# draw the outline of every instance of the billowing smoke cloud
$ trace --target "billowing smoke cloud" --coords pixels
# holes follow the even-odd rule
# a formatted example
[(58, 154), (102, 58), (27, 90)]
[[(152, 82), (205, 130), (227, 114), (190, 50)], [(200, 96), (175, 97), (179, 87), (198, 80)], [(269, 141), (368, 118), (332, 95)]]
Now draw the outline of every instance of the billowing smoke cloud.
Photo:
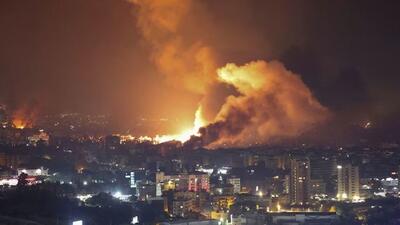
[(141, 31), (144, 38), (151, 46), (152, 52), (152, 59), (162, 74), (166, 76), (168, 82), (177, 87), (183, 87), (193, 92), (200, 94), (204, 94), (208, 86), (214, 82), (216, 66), (212, 49), (200, 40), (187, 40), (183, 34), (183, 29), (182, 24), (193, 6), (193, 1), (189, 0), (129, 0), (139, 6), (138, 15), (138, 26)]
[[(215, 55), (212, 48), (199, 40), (188, 39), (183, 31), (183, 21), (188, 18), (194, 2), (187, 0), (130, 0), (139, 7), (138, 14), (138, 25), (145, 40), (150, 44), (152, 51), (152, 59), (159, 70), (166, 76), (168, 81), (175, 85), (199, 94), (204, 97), (201, 102), (204, 111), (212, 111), (207, 108), (206, 102), (213, 98), (213, 94), (222, 92), (211, 90), (215, 88), (228, 87), (223, 103), (218, 108), (212, 119), (207, 114), (207, 119), (214, 122), (201, 129), (203, 141), (210, 148), (225, 146), (246, 146), (252, 144), (262, 144), (290, 137), (294, 137), (306, 131), (313, 126), (327, 119), (328, 111), (312, 95), (310, 91), (298, 76), (285, 69), (281, 63), (274, 61), (269, 63), (262, 61), (255, 61), (240, 67), (230, 63), (223, 68), (217, 69)], [(234, 89), (235, 95), (229, 89)]]
[(295, 137), (327, 119), (328, 115), (328, 110), (324, 107), (315, 99), (310, 91), (302, 81), (299, 76), (287, 70), (280, 62), (274, 61), (268, 63), (264, 61), (255, 61), (242, 66), (238, 66), (234, 64), (228, 64), (224, 67), (217, 70), (220, 81), (234, 86), (240, 94), (239, 96), (229, 96), (226, 100), (216, 118), (215, 122), (202, 129), (202, 133), (206, 144), (212, 148), (226, 146), (243, 146), (268, 143), (290, 137)]

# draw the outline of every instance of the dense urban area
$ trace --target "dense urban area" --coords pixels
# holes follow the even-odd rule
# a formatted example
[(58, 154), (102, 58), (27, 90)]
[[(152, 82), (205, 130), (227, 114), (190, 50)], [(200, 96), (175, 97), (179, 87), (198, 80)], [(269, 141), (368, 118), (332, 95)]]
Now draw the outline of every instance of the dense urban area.
[[(211, 150), (196, 146), (196, 142), (183, 143), (175, 141), (156, 143), (150, 140), (121, 134), (99, 135), (107, 124), (107, 117), (76, 114), (62, 114), (46, 119), (47, 123), (38, 127), (11, 121), (4, 105), (0, 112), (1, 127), (0, 132), (0, 187), (0, 224), (68, 224), (84, 222), (84, 224), (217, 224), (221, 225), (262, 224), (377, 224), (398, 224), (400, 220), (398, 212), (400, 206), (398, 177), (400, 160), (399, 145), (394, 142), (372, 143), (365, 139), (342, 146), (316, 146), (298, 143), (285, 146), (260, 146), (237, 149), (232, 148)], [(371, 124), (367, 124), (362, 130), (369, 132)]]
[(293, 0), (0, 0), (0, 225), (400, 225), (400, 66), (400, 0), (333, 0), (329, 1)]

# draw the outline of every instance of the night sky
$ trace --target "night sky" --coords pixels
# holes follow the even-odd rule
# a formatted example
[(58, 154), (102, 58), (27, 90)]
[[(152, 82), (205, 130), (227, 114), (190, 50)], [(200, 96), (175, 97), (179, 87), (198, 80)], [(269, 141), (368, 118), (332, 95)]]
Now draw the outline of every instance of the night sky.
[[(190, 123), (193, 118), (193, 113), (201, 97), (197, 94), (167, 83), (151, 61), (149, 46), (143, 40), (137, 27), (137, 9), (134, 4), (120, 0), (3, 0), (0, 4), (0, 101), (13, 109), (21, 107), (35, 107), (41, 113), (73, 112), (108, 113), (121, 121), (140, 116), (153, 117), (182, 118)], [(279, 60), (290, 70), (300, 75), (322, 105), (326, 106), (338, 118), (345, 121), (361, 122), (367, 120), (395, 121), (400, 110), (400, 71), (398, 63), (400, 56), (400, 1), (340, 1), (304, 1), (235, 0), (217, 1), (197, 1), (185, 24), (184, 32), (187, 40), (199, 40), (213, 47), (217, 53), (218, 67), (230, 62), (241, 64), (251, 60)]]

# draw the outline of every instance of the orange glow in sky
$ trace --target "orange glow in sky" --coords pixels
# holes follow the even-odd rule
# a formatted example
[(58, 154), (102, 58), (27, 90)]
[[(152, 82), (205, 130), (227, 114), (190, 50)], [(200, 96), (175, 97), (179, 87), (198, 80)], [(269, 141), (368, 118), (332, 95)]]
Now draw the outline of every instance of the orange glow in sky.
[(161, 143), (171, 141), (179, 141), (183, 143), (184, 142), (188, 141), (191, 137), (192, 136), (199, 136), (199, 130), (202, 126), (206, 125), (206, 123), (202, 117), (202, 108), (203, 107), (199, 106), (195, 113), (195, 119), (192, 127), (182, 131), (181, 133), (169, 135), (156, 135), (156, 137), (154, 137), (153, 141), (157, 143)]
[(22, 119), (18, 118), (14, 118), (16, 119), (12, 119), (14, 120), (12, 121), (15, 128), (20, 129), (24, 129), (26, 127), (27, 123), (27, 122)]

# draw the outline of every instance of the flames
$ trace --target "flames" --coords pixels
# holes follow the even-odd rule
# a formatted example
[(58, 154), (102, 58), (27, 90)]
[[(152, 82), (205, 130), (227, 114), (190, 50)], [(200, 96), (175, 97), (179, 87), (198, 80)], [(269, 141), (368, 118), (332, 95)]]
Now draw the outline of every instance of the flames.
[(11, 118), (13, 127), (20, 129), (28, 128), (32, 127), (34, 122), (36, 118), (36, 108), (27, 107), (23, 106), (14, 111)]
[[(166, 81), (175, 87), (182, 88), (193, 93), (203, 95), (209, 86), (215, 82), (216, 78), (214, 75), (217, 67), (213, 49), (199, 40), (189, 40), (182, 30), (182, 25), (192, 9), (194, 2), (190, 0), (165, 0), (161, 1), (157, 0), (128, 0), (139, 7), (138, 14), (137, 26), (141, 32), (144, 39), (150, 45), (151, 53), (151, 59), (158, 69), (165, 77)], [(153, 138), (145, 137), (141, 137), (157, 143), (167, 142), (173, 140), (183, 142), (187, 141), (193, 136), (200, 136), (199, 129), (207, 124), (202, 116), (203, 112), (202, 106), (199, 106), (195, 113), (195, 118), (193, 123), (193, 127), (188, 128), (177, 134), (167, 135), (157, 135)]]
[(209, 148), (232, 147), (245, 147), (281, 141), (288, 138), (296, 137), (325, 121), (330, 115), (329, 111), (315, 99), (308, 87), (304, 84), (299, 76), (289, 71), (279, 62), (254, 61), (240, 67), (231, 63), (217, 70), (218, 81), (234, 87), (238, 93), (227, 96), (214, 119), (210, 124), (202, 117), (203, 109), (201, 104), (196, 112), (193, 127), (186, 130), (179, 134), (171, 135), (156, 136), (152, 141), (159, 143), (175, 140), (175, 141), (186, 142), (193, 136), (201, 137), (204, 145)]
[[(212, 46), (206, 44), (200, 35), (190, 35), (191, 31), (198, 28), (192, 24), (187, 23), (195, 6), (199, 3), (191, 0), (128, 0), (138, 7), (137, 16), (137, 26), (141, 32), (144, 40), (149, 44), (151, 52), (151, 59), (158, 69), (172, 85), (183, 88), (202, 97), (199, 107), (195, 114), (194, 126), (185, 130), (180, 134), (156, 136), (153, 140), (159, 143), (174, 140), (185, 142), (193, 136), (200, 136), (205, 146), (212, 148), (235, 146), (248, 146), (254, 144), (263, 144), (298, 136), (313, 127), (325, 121), (329, 116), (329, 111), (323, 106), (314, 97), (308, 87), (304, 84), (299, 76), (289, 71), (279, 61), (254, 61), (241, 66), (231, 63), (218, 69), (217, 56)], [(235, 93), (225, 93), (224, 101), (212, 111), (205, 102), (210, 99), (216, 99), (214, 90), (222, 85), (230, 87)], [(210, 111), (216, 112), (210, 117)], [(202, 118), (206, 115), (207, 121)]]
[(22, 118), (14, 118), (12, 121), (14, 127), (18, 129), (25, 129), (23, 128), (27, 127), (28, 122)]
[(176, 141), (185, 142), (189, 140), (193, 136), (200, 136), (199, 129), (207, 124), (206, 123), (202, 117), (202, 108), (203, 107), (199, 106), (195, 113), (195, 118), (193, 123), (193, 127), (189, 128), (178, 134), (170, 135), (157, 135), (153, 140), (154, 142), (159, 143), (167, 142), (172, 141)]

